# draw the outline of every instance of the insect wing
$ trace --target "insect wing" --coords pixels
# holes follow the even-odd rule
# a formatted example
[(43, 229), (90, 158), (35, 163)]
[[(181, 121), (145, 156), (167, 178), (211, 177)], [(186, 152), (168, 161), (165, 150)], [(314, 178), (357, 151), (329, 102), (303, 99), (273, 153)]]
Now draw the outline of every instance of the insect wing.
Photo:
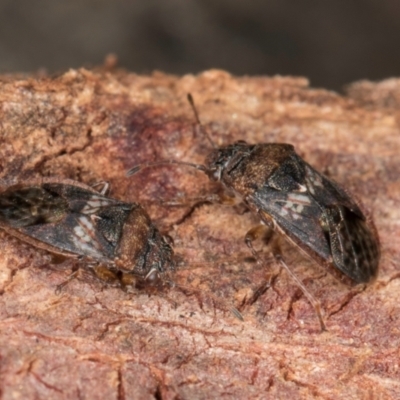
[(41, 187), (13, 187), (0, 194), (0, 221), (12, 227), (19, 228), (36, 224), (54, 222), (61, 219), (65, 214), (68, 208), (68, 204), (66, 200), (56, 193), (52, 193)]
[(311, 256), (315, 253), (326, 260), (330, 259), (331, 255), (329, 244), (320, 222), (322, 214), (320, 207), (315, 200), (306, 193), (296, 192), (285, 192), (270, 188), (266, 186), (255, 192), (251, 200), (260, 211), (261, 219), (264, 213), (271, 216), (284, 233)]
[(380, 254), (378, 242), (364, 220), (346, 207), (340, 206), (332, 206), (325, 209), (326, 219), (329, 231), (330, 243), (334, 262), (337, 268), (350, 277), (356, 282), (360, 283), (367, 282), (376, 274), (378, 266)]
[(316, 171), (297, 155), (293, 153), (267, 180), (267, 184), (260, 189), (256, 191), (252, 200), (258, 208), (272, 217), (285, 234), (295, 242), (312, 257), (314, 252), (328, 262), (333, 262), (334, 266), (357, 283), (367, 282), (376, 274), (380, 256), (378, 240), (374, 232), (370, 229), (362, 212), (356, 203), (335, 183)]
[(337, 268), (356, 282), (361, 283), (367, 282), (376, 275), (380, 257), (379, 242), (375, 232), (368, 225), (365, 217), (359, 207), (341, 187), (316, 171), (310, 166), (306, 164), (305, 172), (306, 176), (306, 183), (309, 193), (313, 195), (323, 211), (323, 221), (329, 234), (329, 240), (334, 263)]
[[(92, 258), (100, 261), (113, 259), (115, 249), (122, 234), (123, 225), (131, 209), (132, 205), (113, 199), (105, 197), (95, 192), (71, 185), (55, 184), (44, 184), (38, 187), (18, 189), (6, 192), (6, 196), (0, 195), (0, 219), (3, 226), (8, 225), (19, 233), (19, 237), (31, 238), (48, 246), (61, 253), (65, 252)], [(29, 202), (24, 202), (20, 200), (10, 203), (10, 199), (20, 199), (28, 192), (30, 196)], [(51, 198), (52, 207), (46, 207), (46, 199)], [(21, 215), (21, 220), (17, 218)]]

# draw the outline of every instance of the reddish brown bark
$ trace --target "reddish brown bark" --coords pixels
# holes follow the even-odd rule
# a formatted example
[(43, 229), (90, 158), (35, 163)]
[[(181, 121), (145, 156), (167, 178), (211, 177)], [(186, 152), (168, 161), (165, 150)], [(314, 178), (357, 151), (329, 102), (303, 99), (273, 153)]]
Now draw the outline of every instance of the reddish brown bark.
[[(399, 278), (400, 188), (399, 82), (394, 80), (377, 84), (363, 82), (350, 86), (347, 98), (324, 90), (310, 89), (305, 78), (236, 78), (222, 71), (208, 71), (196, 76), (173, 77), (159, 73), (143, 77), (123, 72), (74, 70), (54, 79), (4, 79), (0, 85), (1, 119), (0, 173), (2, 186), (43, 176), (70, 178), (90, 184), (103, 179), (111, 182), (111, 195), (126, 201), (141, 201), (162, 231), (172, 235), (179, 264), (174, 280), (186, 290), (175, 288), (150, 293), (139, 289), (130, 294), (88, 278), (74, 280), (57, 296), (55, 286), (66, 278), (70, 270), (60, 267), (52, 256), (0, 231), (0, 392), (4, 398), (139, 398), (274, 398), (400, 398), (400, 282)], [(242, 139), (252, 142), (291, 142), (308, 162), (344, 185), (373, 213), (381, 241), (383, 255), (378, 280), (362, 292), (343, 286), (287, 244), (283, 251), (296, 273), (321, 302), (328, 331), (321, 334), (313, 308), (283, 270), (277, 275), (271, 288), (254, 296), (270, 273), (279, 271), (265, 248), (266, 268), (251, 261), (242, 237), (258, 220), (238, 207), (205, 204), (190, 211), (190, 207), (169, 207), (156, 201), (205, 195), (221, 190), (199, 171), (178, 167), (147, 169), (129, 179), (124, 176), (127, 169), (138, 163), (166, 158), (202, 163), (210, 148), (202, 133), (193, 128), (194, 117), (185, 97), (191, 91), (204, 124), (218, 145)], [(241, 310), (244, 323), (228, 312), (232, 304)]]

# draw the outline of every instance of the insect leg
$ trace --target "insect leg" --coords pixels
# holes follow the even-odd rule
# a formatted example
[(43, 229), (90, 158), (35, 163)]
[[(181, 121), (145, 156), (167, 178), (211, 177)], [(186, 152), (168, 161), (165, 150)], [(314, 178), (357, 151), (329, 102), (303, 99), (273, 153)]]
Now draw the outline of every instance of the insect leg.
[(55, 290), (55, 294), (58, 295), (61, 293), (65, 286), (67, 286), (71, 281), (77, 277), (80, 272), (80, 268), (79, 265), (75, 264), (72, 268), (72, 270), (71, 272), (65, 280), (61, 283), (57, 285)]
[[(86, 259), (84, 264), (78, 263), (84, 259), (84, 257), (78, 257), (78, 259), (74, 260), (74, 263), (71, 269), (71, 272), (65, 280), (56, 286), (55, 293), (60, 294), (61, 292), (73, 279), (78, 278), (79, 275), (84, 274), (89, 271), (93, 276), (93, 274), (98, 278), (109, 283), (114, 283), (117, 278), (113, 279), (115, 280), (105, 278), (106, 274), (104, 271), (104, 276), (100, 276), (101, 272), (97, 273), (97, 269), (100, 268), (97, 263), (90, 261)], [(107, 268), (103, 266), (102, 269), (106, 270)]]
[(143, 285), (143, 287), (148, 287), (146, 280), (128, 272), (124, 272), (120, 270), (112, 269), (105, 265), (97, 265), (90, 269), (96, 278), (103, 282), (119, 287), (124, 291), (128, 291), (128, 288), (139, 287), (137, 286)]
[(109, 193), (110, 189), (110, 183), (107, 181), (101, 181), (97, 182), (90, 186), (93, 188), (100, 187), (102, 187), (98, 190), (101, 195), (105, 196)]
[(293, 272), (284, 260), (279, 247), (277, 235), (274, 235), (274, 231), (270, 228), (264, 225), (260, 225), (253, 228), (246, 234), (245, 239), (246, 244), (250, 249), (257, 262), (263, 264), (257, 252), (253, 246), (253, 242), (258, 239), (263, 239), (264, 242), (271, 245), (271, 250), (275, 259), (287, 272), (301, 290), (313, 307), (317, 315), (322, 331), (326, 331), (327, 330), (322, 316), (320, 303), (308, 290), (298, 277)]
[[(245, 243), (249, 248), (252, 254), (256, 261), (260, 266), (265, 267), (265, 263), (261, 259), (258, 253), (253, 246), (253, 242), (259, 239), (263, 239), (263, 241), (268, 242), (269, 240), (269, 236), (272, 236), (273, 231), (264, 225), (259, 225), (254, 227), (247, 232), (245, 236)], [(270, 274), (269, 278), (261, 285), (257, 288), (253, 295), (248, 303), (252, 304), (271, 286), (274, 275)]]
[(320, 303), (308, 290), (298, 277), (294, 274), (290, 268), (286, 263), (283, 258), (281, 254), (274, 254), (276, 259), (285, 269), (290, 276), (295, 282), (302, 291), (307, 298), (310, 303), (314, 308), (318, 318), (322, 331), (327, 331), (327, 329), (322, 316)]
[(256, 250), (254, 249), (253, 242), (257, 240), (262, 239), (265, 243), (269, 242), (273, 235), (273, 230), (268, 227), (264, 225), (257, 225), (248, 231), (245, 236), (245, 242), (247, 246), (248, 246), (257, 262), (264, 265), (259, 256)]
[(97, 265), (90, 269), (94, 274), (97, 278), (104, 282), (114, 284), (112, 283), (120, 282), (120, 275), (116, 270), (112, 270), (104, 265)]

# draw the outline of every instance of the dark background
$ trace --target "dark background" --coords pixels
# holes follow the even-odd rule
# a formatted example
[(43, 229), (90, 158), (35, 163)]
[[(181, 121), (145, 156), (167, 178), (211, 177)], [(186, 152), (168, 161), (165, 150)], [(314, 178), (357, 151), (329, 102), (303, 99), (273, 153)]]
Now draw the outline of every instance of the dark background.
[(312, 85), (339, 90), (346, 84), (359, 79), (377, 80), (400, 75), (400, 0), (168, 0), (0, 0), (0, 72), (29, 72), (44, 68), (50, 73), (63, 71), (71, 67), (101, 65), (107, 53), (116, 53), (120, 66), (139, 73), (148, 73), (155, 69), (178, 74), (200, 71), (211, 68), (222, 68), (235, 74), (300, 75), (308, 77)]

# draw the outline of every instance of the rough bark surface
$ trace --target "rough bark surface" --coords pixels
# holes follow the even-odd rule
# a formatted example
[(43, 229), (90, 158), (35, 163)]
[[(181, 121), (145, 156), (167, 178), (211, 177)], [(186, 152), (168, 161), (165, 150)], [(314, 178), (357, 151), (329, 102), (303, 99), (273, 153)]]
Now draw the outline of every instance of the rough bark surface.
[[(115, 399), (208, 399), (212, 398), (369, 399), (400, 398), (400, 145), (400, 80), (391, 80), (380, 83), (360, 82), (349, 87), (347, 96), (310, 88), (306, 79), (285, 77), (236, 78), (222, 71), (208, 71), (196, 76), (175, 77), (158, 73), (146, 77), (119, 71), (91, 71), (74, 69), (56, 78), (2, 78), (0, 85), (0, 182), (3, 187), (19, 181), (46, 176), (74, 179), (91, 184), (103, 179), (111, 182), (111, 195), (126, 201), (141, 201), (159, 227), (173, 238), (179, 263), (174, 279), (179, 287), (150, 292), (138, 289), (128, 293), (85, 276), (69, 283), (59, 295), (54, 288), (69, 275), (69, 265), (0, 231), (0, 393), (3, 399), (66, 398)], [(126, 170), (137, 163), (162, 159), (202, 162), (211, 146), (194, 126), (194, 118), (185, 96), (192, 92), (201, 118), (210, 135), (219, 145), (241, 139), (250, 142), (291, 142), (308, 162), (344, 185), (372, 212), (380, 236), (383, 254), (378, 279), (364, 290), (350, 289), (335, 280), (289, 245), (284, 245), (284, 252), (297, 275), (321, 302), (328, 330), (322, 334), (313, 308), (295, 284), (273, 260), (267, 248), (263, 249), (266, 268), (252, 261), (243, 240), (245, 233), (259, 221), (239, 207), (204, 204), (194, 208), (167, 206), (162, 200), (193, 198), (221, 190), (199, 171), (175, 166), (145, 170), (130, 179), (125, 177)], [(245, 321), (238, 320), (229, 310), (232, 304), (242, 312)], [(271, 288), (261, 290), (270, 273), (276, 274)]]

